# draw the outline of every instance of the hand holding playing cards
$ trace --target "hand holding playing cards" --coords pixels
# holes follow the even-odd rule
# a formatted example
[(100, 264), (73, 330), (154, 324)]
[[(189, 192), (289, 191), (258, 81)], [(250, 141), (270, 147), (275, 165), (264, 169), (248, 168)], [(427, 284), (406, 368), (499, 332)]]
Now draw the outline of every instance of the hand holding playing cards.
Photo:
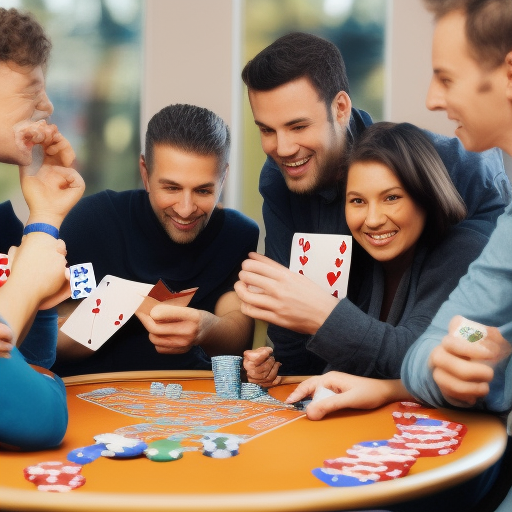
[(76, 170), (70, 168), (75, 158), (75, 154), (70, 144), (60, 133), (55, 125), (47, 125), (44, 120), (29, 126), (22, 132), (25, 139), (29, 138), (33, 144), (40, 145), (44, 153), (42, 166), (34, 173), (32, 166), (26, 167), (20, 167), (20, 180), (23, 194), (30, 210), (29, 223), (38, 222), (45, 222), (59, 228), (65, 216), (81, 197), (85, 188), (83, 179)]
[(281, 363), (277, 362), (273, 356), (273, 349), (270, 347), (260, 347), (255, 350), (248, 350), (244, 352), (243, 366), (247, 373), (247, 378), (250, 383), (255, 383), (264, 387), (269, 387), (280, 384), (281, 377), (277, 375)]
[(13, 335), (11, 329), (6, 325), (0, 322), (0, 358), (10, 358), (10, 354), (12, 347), (13, 339)]
[(188, 352), (195, 345), (199, 345), (211, 325), (216, 319), (215, 315), (208, 312), (191, 308), (165, 304), (161, 304), (153, 307), (149, 315), (141, 311), (137, 311), (136, 315), (147, 330), (149, 334), (149, 339), (155, 346), (157, 352), (164, 354), (180, 354)]
[(347, 408), (366, 409), (373, 409), (394, 401), (408, 400), (412, 398), (403, 385), (400, 380), (381, 380), (361, 377), (339, 372), (330, 372), (323, 375), (312, 377), (301, 383), (286, 399), (286, 403), (294, 403), (306, 397), (313, 396), (318, 388), (326, 388), (334, 392), (334, 395), (310, 403), (305, 410), (309, 420), (321, 420), (325, 415), (338, 410)]
[(256, 253), (250, 253), (249, 258), (242, 263), (242, 270), (239, 274), (239, 280), (235, 285), (235, 290), (242, 303), (241, 309), (243, 313), (253, 318), (260, 319), (301, 333), (314, 334), (327, 318), (339, 301), (318, 285), (303, 275), (291, 271), (287, 268), (264, 256)]
[(457, 334), (465, 319), (458, 315), (451, 320), (448, 333), (430, 355), (429, 363), (433, 373), (433, 377), (447, 401), (458, 406), (470, 406), (475, 404), (478, 398), (486, 396), (489, 392), (489, 385), (494, 375), (492, 365), (504, 356), (504, 351), (511, 346), (503, 337), (496, 327), (482, 326), (486, 333), (483, 339), (473, 342)]

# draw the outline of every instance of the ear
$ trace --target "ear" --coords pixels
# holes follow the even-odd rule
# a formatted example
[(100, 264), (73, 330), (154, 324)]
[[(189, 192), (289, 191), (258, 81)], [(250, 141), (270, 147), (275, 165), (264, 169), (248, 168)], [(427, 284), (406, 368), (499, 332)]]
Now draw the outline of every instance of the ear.
[(348, 94), (344, 91), (339, 91), (332, 103), (332, 107), (333, 119), (341, 125), (344, 126), (348, 125), (350, 118), (352, 105), (351, 100)]
[(140, 173), (146, 192), (150, 193), (149, 180), (149, 175), (144, 157), (141, 153), (139, 160), (139, 167)]
[(507, 99), (512, 102), (512, 51), (511, 51), (506, 55), (505, 60), (505, 66), (507, 77), (507, 82), (506, 91)]

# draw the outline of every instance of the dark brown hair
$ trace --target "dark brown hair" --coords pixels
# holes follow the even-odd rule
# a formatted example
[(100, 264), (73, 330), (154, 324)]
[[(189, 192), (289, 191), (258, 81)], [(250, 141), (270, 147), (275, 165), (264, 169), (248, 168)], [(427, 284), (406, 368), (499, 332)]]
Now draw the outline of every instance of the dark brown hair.
[(426, 223), (422, 237), (431, 246), (442, 239), (450, 227), (464, 219), (466, 215), (466, 208), (433, 144), (422, 130), (408, 123), (379, 122), (368, 127), (354, 143), (349, 159), (349, 166), (357, 162), (378, 162), (389, 168), (400, 181), (415, 203), (426, 212)]
[(503, 64), (506, 56), (512, 49), (512, 0), (424, 0), (427, 9), (432, 12), (437, 20), (453, 11), (461, 11), (466, 17), (466, 37), (469, 44), (471, 53), (481, 66), (493, 69)]

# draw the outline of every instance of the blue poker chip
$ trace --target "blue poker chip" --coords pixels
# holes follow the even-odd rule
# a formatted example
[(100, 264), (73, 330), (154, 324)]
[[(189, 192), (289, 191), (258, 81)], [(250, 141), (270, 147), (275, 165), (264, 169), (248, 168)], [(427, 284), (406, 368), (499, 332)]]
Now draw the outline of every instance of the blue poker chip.
[(376, 448), (382, 446), (388, 446), (390, 441), (386, 440), (379, 440), (377, 441), (366, 441), (357, 443), (357, 446), (360, 446), (372, 448)]
[(351, 487), (367, 485), (374, 483), (374, 481), (370, 480), (362, 481), (355, 477), (348, 476), (343, 474), (338, 470), (331, 468), (316, 468), (312, 470), (312, 474), (317, 478), (330, 486), (337, 487)]
[(102, 455), (110, 458), (126, 458), (135, 457), (143, 454), (147, 448), (147, 444), (141, 441), (136, 444), (132, 446), (128, 446), (116, 447), (116, 451), (113, 451), (111, 447), (110, 450), (107, 446)]
[(79, 464), (84, 465), (92, 462), (102, 456), (102, 452), (107, 449), (105, 444), (101, 443), (75, 449), (67, 454), (67, 460)]
[(141, 455), (147, 447), (146, 443), (140, 440), (126, 437), (117, 434), (107, 433), (94, 436), (95, 441), (99, 444), (104, 444), (105, 448), (100, 455), (111, 458), (124, 458), (135, 457)]

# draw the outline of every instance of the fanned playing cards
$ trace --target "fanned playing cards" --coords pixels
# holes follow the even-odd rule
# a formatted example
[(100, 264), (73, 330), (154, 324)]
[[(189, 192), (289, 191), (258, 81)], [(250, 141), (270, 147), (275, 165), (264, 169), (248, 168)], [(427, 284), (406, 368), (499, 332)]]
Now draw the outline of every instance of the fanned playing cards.
[(161, 280), (156, 285), (131, 281), (107, 274), (102, 280), (94, 291), (82, 301), (61, 327), (61, 331), (72, 339), (94, 351), (98, 349), (119, 329), (124, 325), (139, 308), (144, 308), (148, 314), (153, 306), (161, 302), (182, 306), (187, 306), (197, 289), (195, 288), (176, 293), (169, 290)]

